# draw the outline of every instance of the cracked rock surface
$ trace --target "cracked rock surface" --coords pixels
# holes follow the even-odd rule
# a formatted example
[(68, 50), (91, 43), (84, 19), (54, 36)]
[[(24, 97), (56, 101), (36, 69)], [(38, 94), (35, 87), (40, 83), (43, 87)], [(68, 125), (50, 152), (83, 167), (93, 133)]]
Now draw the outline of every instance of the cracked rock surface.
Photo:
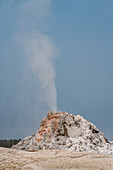
[(97, 129), (95, 125), (84, 119), (82, 116), (78, 115), (77, 116), (70, 114), (67, 112), (54, 113), (51, 111), (49, 111), (46, 118), (44, 118), (41, 122), (41, 124), (37, 132), (31, 136), (27, 137), (19, 142), (18, 144), (13, 146), (12, 148), (22, 150), (34, 151), (39, 150), (71, 150), (79, 152), (85, 152), (102, 153), (106, 153), (112, 155), (113, 155), (113, 142), (108, 141), (105, 137), (103, 133)]

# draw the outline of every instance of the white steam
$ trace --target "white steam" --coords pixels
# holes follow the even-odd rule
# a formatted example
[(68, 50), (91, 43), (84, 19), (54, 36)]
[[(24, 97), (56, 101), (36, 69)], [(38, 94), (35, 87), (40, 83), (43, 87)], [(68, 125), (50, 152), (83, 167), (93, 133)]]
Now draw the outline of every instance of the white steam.
[(50, 9), (51, 1), (49, 0), (24, 0), (24, 4), (22, 1), (18, 9), (18, 16), (19, 16), (18, 20), (19, 30), (16, 34), (16, 38), (22, 47), (23, 48), (26, 61), (28, 70), (32, 73), (32, 76), (40, 82), (40, 87), (38, 83), (37, 84), (37, 91), (40, 91), (40, 95), (36, 92), (35, 96), (36, 95), (38, 99), (37, 101), (39, 101), (45, 104), (48, 108), (55, 112), (56, 112), (57, 108), (57, 94), (55, 84), (55, 71), (53, 63), (53, 59), (54, 59), (56, 54), (56, 50), (54, 44), (49, 36), (44, 33), (46, 29), (46, 20), (50, 13)]
[[(49, 38), (49, 37), (43, 34), (32, 34), (27, 37), (24, 37), (24, 35), (22, 40), (21, 38), (21, 43), (22, 43), (27, 55), (27, 57), (28, 69), (32, 71), (32, 72), (37, 78), (40, 82), (41, 86), (40, 87), (41, 96), (40, 94), (40, 100), (48, 105), (48, 108), (55, 112), (56, 112), (57, 108), (57, 96), (55, 84), (55, 70), (53, 64), (53, 60), (55, 57), (55, 49), (52, 42)], [(38, 89), (38, 85), (37, 83), (37, 87)], [(37, 97), (39, 97), (38, 95)]]

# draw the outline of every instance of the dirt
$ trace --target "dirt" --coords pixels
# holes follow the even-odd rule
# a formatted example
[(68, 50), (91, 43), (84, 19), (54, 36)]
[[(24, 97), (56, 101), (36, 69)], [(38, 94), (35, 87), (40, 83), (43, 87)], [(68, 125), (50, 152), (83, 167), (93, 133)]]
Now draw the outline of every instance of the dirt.
[(14, 169), (23, 170), (54, 170), (58, 169), (67, 170), (71, 169), (72, 170), (93, 170), (113, 170), (113, 156), (112, 156), (105, 154), (90, 153), (82, 152), (69, 151), (51, 150), (44, 150), (33, 152), (24, 151), (12, 149), (2, 148), (0, 148), (0, 170), (16, 170)]

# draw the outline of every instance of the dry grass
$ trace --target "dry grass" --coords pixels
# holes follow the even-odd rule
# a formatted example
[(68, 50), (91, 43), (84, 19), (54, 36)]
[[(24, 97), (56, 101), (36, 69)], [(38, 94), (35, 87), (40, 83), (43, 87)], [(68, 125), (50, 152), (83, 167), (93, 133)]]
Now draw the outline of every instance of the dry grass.
[(88, 170), (86, 169), (93, 170), (113, 170), (113, 156), (111, 156), (103, 154), (99, 154), (87, 153), (71, 151), (52, 151), (48, 150), (44, 151), (31, 152), (16, 150), (12, 149), (0, 148), (0, 170), (14, 170), (18, 169), (19, 170), (36, 170), (54, 170), (58, 169), (70, 170), (68, 169), (74, 170), (78, 169), (79, 170)]

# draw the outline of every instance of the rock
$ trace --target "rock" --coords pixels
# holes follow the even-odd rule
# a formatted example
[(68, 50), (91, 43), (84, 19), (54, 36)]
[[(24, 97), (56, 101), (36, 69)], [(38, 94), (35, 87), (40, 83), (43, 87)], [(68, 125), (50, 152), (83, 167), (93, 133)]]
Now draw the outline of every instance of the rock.
[(82, 116), (78, 115), (77, 116), (67, 113), (69, 112), (64, 112), (54, 113), (51, 111), (49, 111), (46, 118), (42, 119), (40, 126), (37, 132), (31, 136), (27, 137), (21, 141), (16, 145), (15, 144), (12, 148), (24, 150), (57, 150), (75, 150), (79, 152), (84, 152), (107, 153), (113, 155), (113, 142), (111, 142), (107, 140), (102, 132), (98, 130), (96, 126), (83, 118)]

